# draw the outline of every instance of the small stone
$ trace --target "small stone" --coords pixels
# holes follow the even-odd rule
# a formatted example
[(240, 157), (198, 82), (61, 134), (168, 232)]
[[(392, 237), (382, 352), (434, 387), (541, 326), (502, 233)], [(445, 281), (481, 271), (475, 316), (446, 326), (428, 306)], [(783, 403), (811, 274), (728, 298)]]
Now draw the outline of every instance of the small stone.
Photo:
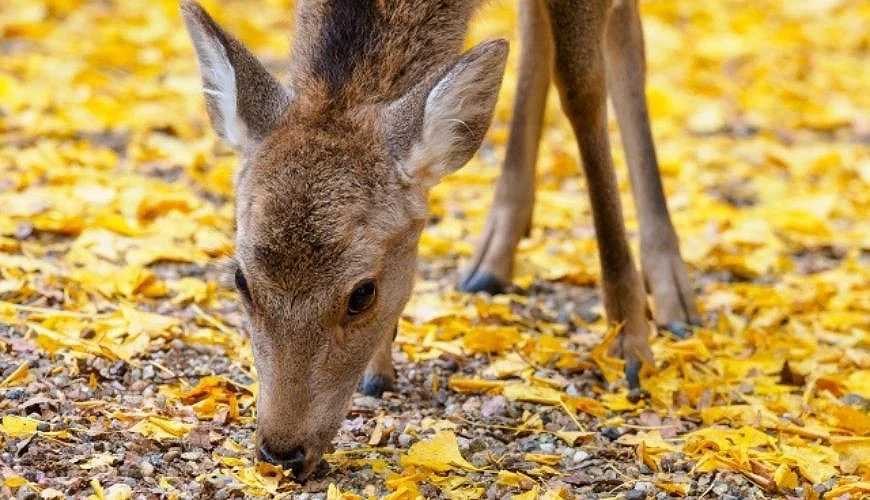
[(403, 433), (399, 435), (398, 439), (398, 443), (401, 448), (406, 448), (410, 446), (412, 440), (411, 436), (405, 433)]
[(531, 436), (526, 438), (520, 439), (517, 444), (518, 444), (518, 449), (523, 452), (532, 452), (538, 449), (538, 444), (535, 436)]
[(651, 492), (655, 489), (653, 483), (646, 481), (639, 481), (634, 485), (634, 489), (639, 490), (646, 492)]
[(644, 500), (647, 496), (647, 492), (642, 490), (634, 489), (627, 491), (624, 498), (627, 500)]
[(380, 404), (380, 399), (369, 396), (362, 396), (355, 398), (354, 403), (356, 406), (367, 409), (374, 409), (378, 408)]
[(612, 427), (606, 427), (599, 432), (606, 438), (613, 441), (619, 438), (623, 434), (618, 428)]
[(549, 442), (544, 442), (546, 443), (541, 443), (539, 446), (539, 450), (543, 453), (550, 454), (554, 452), (555, 450), (555, 446), (553, 443)]
[(139, 468), (143, 477), (149, 477), (153, 475), (155, 470), (154, 466), (146, 461), (141, 463)]
[(716, 496), (720, 497), (727, 493), (729, 488), (728, 484), (720, 481), (716, 481), (711, 491), (716, 494)]
[(577, 450), (573, 455), (571, 460), (575, 463), (580, 463), (586, 460), (591, 456), (588, 452), (581, 450)]
[(5, 394), (5, 399), (15, 400), (22, 399), (27, 393), (25, 389), (21, 388), (15, 388), (8, 390)]
[(481, 407), (481, 403), (479, 398), (475, 397), (470, 397), (463, 403), (461, 408), (466, 415), (470, 415), (478, 412)]
[(489, 454), (485, 452), (474, 453), (471, 457), (470, 462), (477, 467), (483, 467), (488, 464), (488, 460)]
[(499, 416), (503, 416), (506, 414), (507, 406), (507, 399), (500, 395), (498, 395), (490, 398), (484, 402), (480, 409), (480, 413), (483, 418), (488, 419)]
[(827, 483), (821, 483), (814, 485), (813, 488), (817, 494), (822, 495), (831, 489), (830, 486), (829, 487)]
[(28, 238), (33, 235), (34, 231), (34, 226), (29, 222), (21, 222), (16, 225), (15, 230), (15, 238), (19, 240), (24, 240)]
[(486, 440), (481, 438), (475, 438), (468, 442), (467, 450), (471, 453), (475, 453), (483, 451), (488, 449), (488, 444)]

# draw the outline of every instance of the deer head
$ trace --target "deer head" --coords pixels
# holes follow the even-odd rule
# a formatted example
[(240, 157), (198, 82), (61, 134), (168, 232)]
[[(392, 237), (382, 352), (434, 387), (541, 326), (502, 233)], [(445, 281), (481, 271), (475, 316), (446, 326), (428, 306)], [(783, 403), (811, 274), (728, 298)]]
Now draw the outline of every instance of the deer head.
[[(442, 65), (428, 60), (425, 73), (389, 99), (337, 90), (327, 80), (298, 68), (321, 66), (332, 59), (314, 52), (294, 62), (293, 84), (283, 87), (240, 42), (227, 33), (195, 2), (184, 1), (181, 9), (199, 60), (208, 113), (217, 134), (238, 151), (242, 165), (237, 176), (234, 280), (247, 315), (260, 387), (257, 402), (257, 441), (260, 458), (290, 466), (300, 481), (311, 473), (341, 424), (354, 391), (381, 338), (392, 334), (412, 290), (418, 241), (427, 217), (427, 193), (442, 177), (462, 167), (478, 149), (491, 120), (507, 54), (506, 41), (486, 42), (461, 55), (447, 51)], [(371, 72), (359, 70), (350, 77), (345, 88), (374, 88)], [(297, 39), (318, 37), (302, 23), (297, 29)]]

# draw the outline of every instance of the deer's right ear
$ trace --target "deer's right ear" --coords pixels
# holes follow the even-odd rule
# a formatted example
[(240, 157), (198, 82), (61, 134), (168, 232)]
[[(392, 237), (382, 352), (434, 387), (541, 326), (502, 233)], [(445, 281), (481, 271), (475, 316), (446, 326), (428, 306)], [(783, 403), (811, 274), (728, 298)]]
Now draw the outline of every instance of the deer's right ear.
[(489, 127), (503, 77), (509, 44), (504, 40), (495, 40), (478, 45), (464, 54), (433, 83), (425, 82), (389, 106), (386, 112), (392, 153), (399, 161), (400, 174), (408, 181), (427, 189), (433, 186), (444, 176), (462, 167), (477, 151)]
[(244, 149), (246, 145), (263, 139), (272, 131), (285, 112), (291, 98), (289, 93), (241, 43), (222, 29), (197, 2), (189, 0), (182, 0), (181, 7), (183, 18), (196, 50), (203, 82), (203, 87), (209, 116), (216, 133), (237, 150)]

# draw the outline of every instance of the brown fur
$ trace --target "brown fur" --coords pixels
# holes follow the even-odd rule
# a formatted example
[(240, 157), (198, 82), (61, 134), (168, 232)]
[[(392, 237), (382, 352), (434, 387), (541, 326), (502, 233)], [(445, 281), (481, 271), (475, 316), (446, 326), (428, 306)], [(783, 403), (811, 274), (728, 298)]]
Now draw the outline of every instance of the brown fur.
[[(182, 0), (182, 10), (199, 57), (209, 114), (217, 132), (238, 149), (244, 162), (237, 179), (236, 279), (246, 283), (242, 288), (259, 378), (257, 441), (261, 457), (292, 467), (300, 480), (310, 474), (341, 423), (352, 394), (363, 374), (365, 391), (378, 392), (394, 378), (389, 346), (400, 314), (411, 292), (419, 237), (425, 224), (427, 192), (440, 178), (465, 164), (478, 148), (490, 123), (507, 53), (506, 41), (487, 42), (459, 55), (477, 0), (299, 0), (289, 88), (282, 87), (243, 46), (220, 28), (196, 2)], [(575, 130), (587, 174), (603, 273), (603, 296), (609, 320), (624, 324), (620, 350), (630, 365), (630, 382), (640, 359), (650, 359), (644, 289), (628, 246), (610, 154), (606, 126), (606, 74), (613, 92), (626, 102), (617, 106), (637, 201), (646, 214), (641, 216), (644, 271), (664, 319), (694, 320), (691, 293), (661, 190), (643, 95), (642, 38), (634, 0), (610, 1), (528, 0), (521, 3), (523, 11), (520, 84), (504, 170), (485, 237), (464, 286), (484, 278), (509, 282), (515, 246), (530, 225), (535, 162), (552, 60), (563, 106)], [(371, 309), (355, 315), (349, 308), (349, 299), (360, 283), (374, 283), (377, 290)]]
[(403, 96), (414, 86), (429, 79), (458, 54), (462, 46), (472, 12), (480, 2), (473, 0), (302, 0), (297, 7), (296, 34), (292, 56), (293, 66), (291, 85), (304, 97), (311, 95), (311, 104), (349, 105), (388, 102)]

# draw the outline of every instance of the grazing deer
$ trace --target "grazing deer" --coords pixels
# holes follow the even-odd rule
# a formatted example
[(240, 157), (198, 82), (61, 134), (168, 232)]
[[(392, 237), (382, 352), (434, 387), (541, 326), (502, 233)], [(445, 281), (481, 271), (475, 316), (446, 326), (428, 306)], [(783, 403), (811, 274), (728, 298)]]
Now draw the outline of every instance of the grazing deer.
[[(299, 0), (289, 86), (281, 85), (240, 42), (220, 28), (198, 4), (184, 0), (181, 9), (199, 58), (208, 113), (218, 134), (239, 152), (243, 163), (237, 179), (235, 283), (245, 304), (259, 379), (257, 444), (260, 458), (291, 468), (300, 481), (310, 474), (337, 431), (355, 389), (377, 396), (395, 380), (390, 351), (398, 319), (411, 293), (419, 238), (427, 219), (427, 192), (444, 176), (462, 167), (479, 147), (490, 124), (508, 53), (506, 40), (489, 41), (460, 54), (477, 0)], [(605, 307), (609, 321), (623, 325), (617, 351), (624, 357), (629, 385), (636, 392), (641, 361), (651, 360), (645, 289), (629, 249), (609, 147), (606, 112), (607, 89), (612, 95), (626, 149), (640, 221), (642, 263), (660, 324), (692, 323), (697, 315), (659, 177), (644, 94), (644, 48), (636, 0), (521, 0), (521, 54), (516, 109), (504, 167), (482, 245), (461, 288), (496, 293), (510, 280), (514, 250), (530, 224), (534, 191), (534, 169), (551, 69), (582, 154), (599, 246)]]

